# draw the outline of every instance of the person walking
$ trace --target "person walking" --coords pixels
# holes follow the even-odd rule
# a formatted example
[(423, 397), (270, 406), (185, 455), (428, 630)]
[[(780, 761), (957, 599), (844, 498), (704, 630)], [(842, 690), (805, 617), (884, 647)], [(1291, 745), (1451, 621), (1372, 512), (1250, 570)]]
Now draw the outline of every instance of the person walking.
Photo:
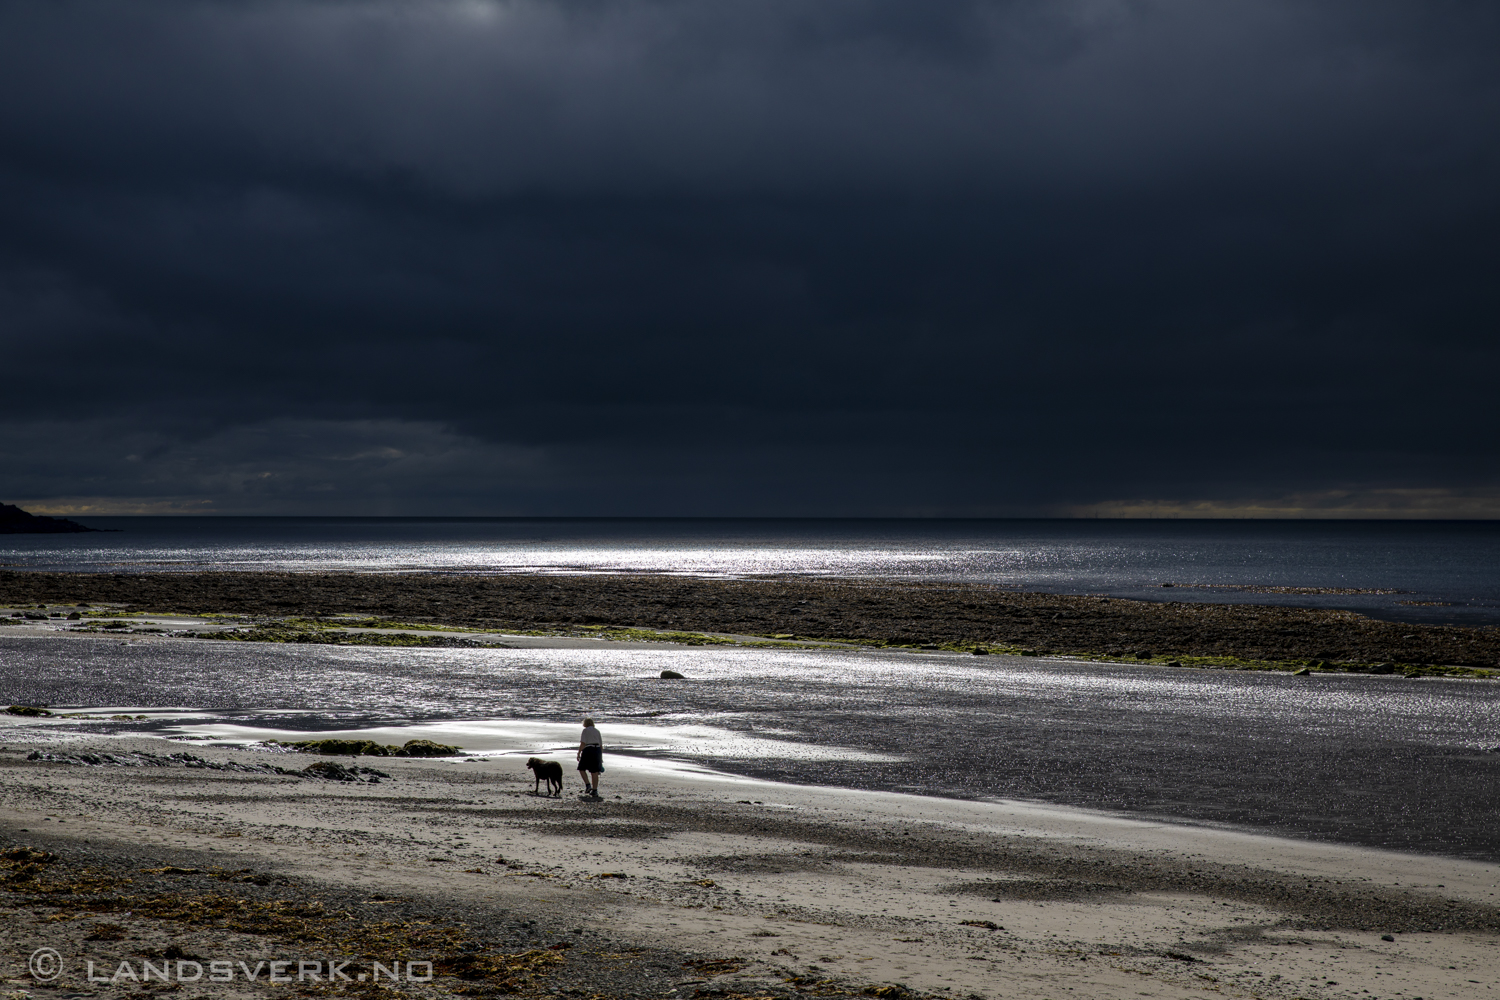
[(593, 718), (585, 718), (578, 751), (578, 771), (585, 787), (587, 797), (599, 799), (598, 790), (599, 775), (604, 771), (602, 757), (602, 738)]

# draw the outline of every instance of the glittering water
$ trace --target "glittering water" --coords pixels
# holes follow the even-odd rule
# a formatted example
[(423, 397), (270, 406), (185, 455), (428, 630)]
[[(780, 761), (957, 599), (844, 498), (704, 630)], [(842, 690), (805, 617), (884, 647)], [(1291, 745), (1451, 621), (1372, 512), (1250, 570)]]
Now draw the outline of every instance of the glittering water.
[[(663, 573), (737, 577), (777, 574), (980, 581), (1022, 589), (1180, 600), (1245, 601), (1353, 608), (1400, 620), (1500, 623), (1500, 522), (1365, 522), (908, 520), (252, 518), (85, 518), (90, 525), (121, 530), (104, 534), (0, 537), (0, 563), (18, 568), (133, 572), (157, 570), (328, 570), (479, 573)], [(1295, 594), (1225, 588), (1253, 586), (1379, 590), (1387, 593)]]
[[(764, 778), (952, 796), (1019, 798), (1245, 827), (1307, 837), (1500, 860), (1500, 687), (1492, 683), (1365, 676), (1314, 677), (874, 651), (844, 652), (703, 648), (656, 650), (625, 647), (472, 650), (339, 648), (202, 642), (0, 638), (0, 700), (99, 709), (128, 705), (153, 717), (137, 724), (45, 722), (53, 730), (77, 727), (212, 735), (356, 730), (378, 734), (414, 724), (431, 724), (452, 742), (523, 753), (560, 747), (584, 713), (597, 716), (612, 752), (662, 756)], [(687, 674), (685, 681), (660, 681), (664, 667)]]

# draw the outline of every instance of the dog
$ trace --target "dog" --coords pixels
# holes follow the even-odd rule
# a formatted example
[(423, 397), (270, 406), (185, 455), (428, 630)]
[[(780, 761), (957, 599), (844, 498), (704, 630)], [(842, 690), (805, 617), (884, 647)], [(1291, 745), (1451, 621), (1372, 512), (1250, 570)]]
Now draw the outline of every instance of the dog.
[(534, 794), (539, 794), (539, 787), (541, 780), (545, 779), (548, 783), (549, 789), (548, 795), (556, 794), (560, 797), (563, 789), (563, 772), (561, 764), (555, 761), (541, 759), (533, 757), (527, 760), (526, 765), (534, 773)]

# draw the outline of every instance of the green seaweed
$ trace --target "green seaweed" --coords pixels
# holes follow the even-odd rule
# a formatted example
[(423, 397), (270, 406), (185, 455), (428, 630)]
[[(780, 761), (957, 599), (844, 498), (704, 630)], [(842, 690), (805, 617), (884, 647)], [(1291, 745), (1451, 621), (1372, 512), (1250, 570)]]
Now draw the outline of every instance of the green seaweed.
[(336, 629), (359, 628), (384, 629), (400, 629), (414, 631), (434, 631), (485, 634), (500, 631), (460, 626), (453, 626), (430, 623), (402, 622), (378, 618), (340, 618), (332, 622), (313, 619), (290, 619), (313, 627)]
[(756, 634), (754, 638), (734, 638), (719, 634), (682, 630), (665, 630), (593, 624), (550, 628), (480, 628), (394, 621), (380, 618), (340, 618), (336, 621), (302, 618), (248, 620), (244, 616), (200, 615), (206, 618), (232, 619), (247, 623), (241, 631), (187, 633), (191, 637), (229, 641), (401, 647), (444, 646), (468, 641), (440, 636), (347, 631), (350, 627), (479, 635), (504, 635), (549, 638), (594, 638), (618, 642), (658, 642), (689, 646), (719, 646), (792, 649), (882, 649), (988, 655), (1066, 657), (1100, 662), (1191, 668), (1292, 672), (1381, 674), (1406, 677), (1441, 677), (1475, 679), (1500, 679), (1500, 670), (1440, 664), (1337, 662), (1301, 659), (1265, 660), (1243, 657), (1164, 654), (1140, 657), (1089, 649), (1032, 648), (997, 642), (929, 642), (861, 637), (813, 637), (781, 632)]
[(396, 634), (356, 633), (333, 631), (283, 630), (272, 628), (259, 628), (244, 632), (208, 632), (186, 633), (184, 637), (224, 641), (384, 647), (440, 647), (452, 645), (452, 641), (444, 642), (445, 637)]
[(272, 745), (293, 749), (299, 752), (335, 756), (371, 756), (417, 758), (463, 756), (461, 747), (440, 744), (427, 740), (420, 739), (407, 741), (403, 746), (379, 744), (370, 740), (358, 740), (330, 738), (317, 740), (295, 741), (267, 741)]

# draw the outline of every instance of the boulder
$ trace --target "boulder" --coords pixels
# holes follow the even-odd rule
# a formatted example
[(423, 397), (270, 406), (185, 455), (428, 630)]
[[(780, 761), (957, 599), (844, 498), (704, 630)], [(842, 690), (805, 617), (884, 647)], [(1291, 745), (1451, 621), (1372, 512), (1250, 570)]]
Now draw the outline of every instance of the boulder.
[(48, 717), (54, 714), (43, 707), (39, 706), (11, 705), (6, 710), (7, 714), (18, 716), (37, 717)]
[(674, 670), (665, 669), (660, 672), (660, 679), (685, 679), (683, 674)]

